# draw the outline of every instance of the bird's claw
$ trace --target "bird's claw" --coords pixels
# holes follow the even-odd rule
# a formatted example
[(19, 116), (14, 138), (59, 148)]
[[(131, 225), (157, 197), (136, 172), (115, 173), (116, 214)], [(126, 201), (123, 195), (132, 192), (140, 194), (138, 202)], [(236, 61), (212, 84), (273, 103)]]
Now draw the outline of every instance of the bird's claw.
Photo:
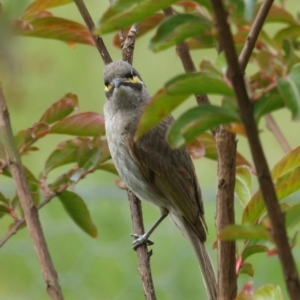
[(140, 246), (144, 244), (147, 244), (145, 245), (150, 246), (154, 244), (155, 243), (150, 240), (149, 240), (147, 235), (146, 234), (142, 235), (134, 234), (132, 234), (130, 235), (136, 239), (133, 241), (133, 249), (135, 250)]

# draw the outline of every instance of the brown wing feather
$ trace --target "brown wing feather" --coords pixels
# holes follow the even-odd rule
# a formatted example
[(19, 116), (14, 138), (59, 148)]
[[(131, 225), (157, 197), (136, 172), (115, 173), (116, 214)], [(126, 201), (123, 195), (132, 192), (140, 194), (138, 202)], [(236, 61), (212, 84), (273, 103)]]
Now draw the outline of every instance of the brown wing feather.
[(127, 140), (129, 149), (132, 156), (138, 163), (139, 168), (145, 179), (148, 183), (158, 195), (163, 196), (171, 202), (176, 211), (181, 212), (182, 216), (192, 225), (201, 240), (205, 240), (207, 228), (204, 218), (204, 211), (201, 194), (193, 164), (186, 148), (182, 148), (175, 150), (171, 149), (169, 145), (165, 142), (165, 135), (168, 128), (174, 119), (170, 116), (142, 137), (135, 143), (132, 136), (128, 136)]

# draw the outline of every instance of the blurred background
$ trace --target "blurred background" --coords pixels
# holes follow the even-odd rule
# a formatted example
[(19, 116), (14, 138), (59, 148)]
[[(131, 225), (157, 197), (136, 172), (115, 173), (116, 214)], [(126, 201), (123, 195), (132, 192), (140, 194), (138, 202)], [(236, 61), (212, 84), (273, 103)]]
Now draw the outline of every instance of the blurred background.
[[(76, 226), (66, 213), (57, 199), (53, 199), (51, 203), (40, 211), (40, 216), (47, 241), (58, 275), (66, 299), (76, 300), (83, 299), (110, 299), (119, 300), (129, 299), (136, 300), (143, 299), (143, 293), (138, 271), (136, 254), (131, 248), (132, 239), (130, 235), (132, 231), (130, 214), (126, 192), (118, 189), (114, 184), (116, 176), (100, 171), (90, 175), (76, 186), (75, 191), (85, 199), (99, 234), (96, 239), (89, 237)], [(68, 92), (78, 94), (81, 112), (88, 111), (102, 112), (105, 99), (102, 76), (103, 63), (95, 48), (78, 44), (73, 48), (62, 42), (51, 40), (26, 37), (11, 38), (2, 26), (0, 47), (2, 52), (0, 59), (0, 78), (9, 108), (14, 133), (29, 127), (36, 122), (48, 107)], [(205, 294), (200, 273), (192, 249), (169, 219), (165, 220), (152, 236), (155, 243), (151, 260), (152, 272), (158, 299), (166, 300), (197, 299), (205, 299)], [(25, 227), (13, 237), (0, 249), (0, 299), (11, 300), (42, 300), (48, 298), (34, 250)], [(151, 93), (155, 93), (168, 79), (184, 71), (174, 49), (155, 54), (148, 49), (148, 43), (153, 31), (136, 41), (134, 65), (141, 74)], [(205, 158), (195, 161), (195, 164), (205, 203), (206, 217), (210, 233), (207, 246), (216, 266), (216, 250), (211, 249), (215, 238), (215, 213), (216, 181), (217, 163)], [(254, 279), (242, 274), (239, 280), (239, 289), (246, 281), (253, 281), (256, 288), (266, 283), (280, 284), (286, 300), (287, 297), (277, 256), (269, 257), (264, 254), (257, 254), (251, 259), (255, 272)], [(42, 171), (44, 162), (60, 141), (66, 139), (66, 136), (53, 135), (39, 141), (36, 146), (41, 150), (23, 158), (23, 162), (38, 176)], [(261, 137), (270, 168), (285, 154), (262, 120), (260, 124)], [(299, 144), (299, 124), (291, 122), (290, 113), (286, 109), (273, 114), (293, 148)], [(3, 0), (3, 16), (9, 19), (17, 19), (30, 1), (26, 0)], [(55, 15), (83, 23), (74, 3), (51, 10)], [(86, 5), (96, 23), (108, 6), (108, 1), (87, 0)], [(149, 228), (159, 216), (158, 211), (149, 205), (143, 204), (145, 227)], [(14, 182), (10, 179), (0, 176), (0, 190), (4, 195), (14, 196)], [(216, 60), (216, 50), (192, 52), (196, 65), (204, 58)], [(107, 35), (103, 38), (114, 60), (122, 59), (120, 50), (112, 46), (112, 35)], [(244, 137), (238, 136), (238, 149), (247, 159), (251, 160), (247, 143)], [(11, 219), (5, 217), (0, 220), (0, 234), (1, 238), (7, 232)], [(176, 117), (187, 108), (196, 105), (192, 98), (173, 113)], [(49, 181), (65, 171), (63, 167), (51, 172)], [(241, 222), (241, 207), (236, 201), (236, 221)], [(298, 262), (300, 261), (300, 250), (297, 246), (293, 252)], [(296, 0), (286, 2), (290, 8), (296, 7)], [(211, 100), (218, 102), (218, 97)]]

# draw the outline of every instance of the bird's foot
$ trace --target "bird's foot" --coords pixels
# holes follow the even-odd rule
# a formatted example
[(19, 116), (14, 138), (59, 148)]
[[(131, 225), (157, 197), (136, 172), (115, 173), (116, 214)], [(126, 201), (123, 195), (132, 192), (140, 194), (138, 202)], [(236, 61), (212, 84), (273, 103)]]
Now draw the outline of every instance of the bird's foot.
[(140, 246), (144, 244), (146, 244), (148, 246), (152, 245), (155, 243), (153, 242), (152, 241), (148, 239), (148, 234), (146, 233), (142, 235), (134, 234), (132, 234), (130, 235), (136, 239), (133, 241), (133, 249), (135, 250)]

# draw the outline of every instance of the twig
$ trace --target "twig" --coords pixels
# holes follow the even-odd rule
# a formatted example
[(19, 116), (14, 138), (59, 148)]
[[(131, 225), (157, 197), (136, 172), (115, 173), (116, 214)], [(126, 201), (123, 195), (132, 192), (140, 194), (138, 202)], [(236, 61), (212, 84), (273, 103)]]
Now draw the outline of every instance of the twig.
[(132, 64), (133, 59), (133, 55), (136, 37), (137, 37), (140, 26), (140, 24), (133, 24), (130, 29), (125, 40), (122, 46), (122, 41), (120, 40), (122, 47), (122, 56), (123, 60), (128, 62), (128, 63)]
[[(16, 234), (21, 227), (25, 224), (26, 224), (25, 218), (21, 218), (17, 220), (14, 225), (9, 231), (0, 241), (0, 248), (15, 234)], [(57, 193), (54, 192), (45, 198), (37, 207), (38, 210), (42, 208), (45, 205), (50, 202), (53, 198), (57, 196)]]
[(53, 265), (39, 219), (37, 209), (33, 203), (19, 154), (14, 140), (7, 107), (5, 101), (4, 95), (1, 86), (0, 89), (0, 135), (2, 139), (3, 146), (5, 150), (8, 164), (12, 175), (15, 181), (17, 191), (28, 227), (29, 233), (37, 255), (45, 282), (47, 287), (47, 291), (51, 299), (62, 300), (63, 296), (61, 290), (58, 280), (57, 274)]
[(259, 139), (258, 132), (255, 121), (253, 117), (253, 107), (249, 99), (245, 85), (244, 78), (244, 73), (238, 62), (237, 56), (229, 26), (226, 19), (226, 14), (221, 0), (211, 0), (212, 5), (214, 10), (218, 27), (219, 37), (223, 46), (228, 64), (230, 77), (236, 96), (240, 112), (241, 118), (244, 124), (248, 138), (252, 155), (257, 172), (260, 185), (271, 223), (274, 240), (276, 244), (283, 271), (286, 284), (289, 295), (292, 300), (299, 299), (300, 291), (300, 283), (295, 264), (288, 241), (284, 217), (280, 209), (276, 193), (270, 174), (269, 168)]
[(105, 64), (106, 65), (111, 62), (112, 62), (112, 60), (108, 51), (101, 37), (99, 36), (94, 35), (95, 24), (94, 23), (83, 1), (84, 0), (74, 0), (75, 3), (81, 15), (93, 38), (96, 46)]
[(282, 148), (286, 153), (290, 152), (292, 149), (285, 137), (282, 133), (276, 122), (272, 116), (271, 114), (264, 115), (267, 122), (267, 128), (273, 133), (275, 137), (278, 141)]
[[(187, 43), (185, 42), (180, 42), (182, 43), (177, 44), (176, 49), (178, 56), (179, 56), (183, 66), (186, 73), (193, 73), (197, 71), (194, 63), (190, 54), (189, 48)], [(211, 104), (207, 95), (195, 95), (196, 100), (198, 104), (198, 105), (207, 104)], [(173, 15), (173, 11), (171, 7), (169, 7), (163, 10), (166, 17), (168, 17)]]
[(245, 70), (253, 50), (258, 37), (269, 11), (274, 1), (275, 0), (265, 0), (262, 4), (254, 21), (252, 25), (252, 27), (246, 39), (246, 41), (238, 59), (241, 70)]
[[(143, 284), (144, 294), (146, 300), (156, 300), (156, 296), (151, 273), (150, 262), (150, 258), (152, 251), (148, 252), (147, 245), (145, 244), (138, 247), (136, 251), (138, 257), (139, 267), (138, 267)], [(140, 235), (144, 234), (144, 229), (142, 213), (141, 203), (139, 199), (130, 191), (128, 191), (128, 196), (130, 207), (134, 233)]]

